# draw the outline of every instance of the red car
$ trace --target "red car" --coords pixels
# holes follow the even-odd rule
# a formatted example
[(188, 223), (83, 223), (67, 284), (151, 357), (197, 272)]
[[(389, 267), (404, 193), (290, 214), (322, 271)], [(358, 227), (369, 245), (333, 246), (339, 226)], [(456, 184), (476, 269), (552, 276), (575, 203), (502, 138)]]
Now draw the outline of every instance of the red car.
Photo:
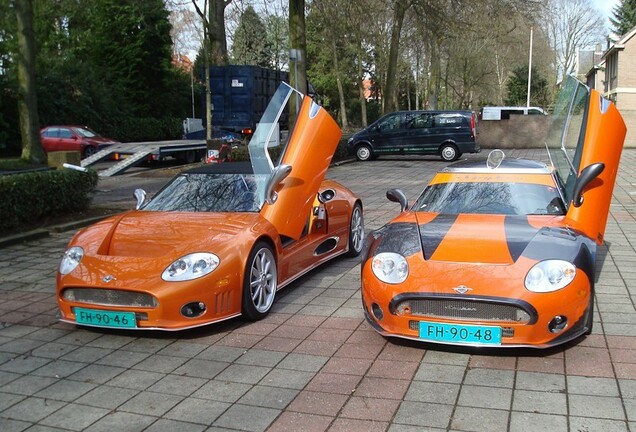
[(118, 143), (117, 141), (100, 136), (95, 132), (85, 126), (49, 126), (41, 129), (40, 134), (40, 141), (45, 152), (64, 151), (79, 151), (83, 158), (89, 157), (106, 146)]

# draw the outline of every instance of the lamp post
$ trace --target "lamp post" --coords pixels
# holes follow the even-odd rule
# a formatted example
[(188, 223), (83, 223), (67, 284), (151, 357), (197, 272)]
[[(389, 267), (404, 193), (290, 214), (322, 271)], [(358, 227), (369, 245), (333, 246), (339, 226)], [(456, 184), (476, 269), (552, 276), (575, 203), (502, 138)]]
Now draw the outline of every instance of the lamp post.
[(531, 78), (532, 58), (533, 36), (533, 28), (531, 25), (530, 30), (530, 38), (529, 59), (528, 76), (527, 97), (527, 107), (531, 106), (530, 105), (530, 100)]

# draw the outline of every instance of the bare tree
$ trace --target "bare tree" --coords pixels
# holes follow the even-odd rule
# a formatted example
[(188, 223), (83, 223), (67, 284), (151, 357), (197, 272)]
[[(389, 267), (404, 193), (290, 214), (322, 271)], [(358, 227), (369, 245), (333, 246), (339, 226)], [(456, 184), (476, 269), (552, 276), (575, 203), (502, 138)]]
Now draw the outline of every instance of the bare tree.
[(390, 112), (398, 109), (397, 88), (398, 59), (401, 33), (406, 12), (410, 5), (409, 0), (394, 0), (393, 18), (390, 42), (386, 81), (384, 95), (385, 93), (384, 112)]
[(593, 7), (592, 0), (548, 0), (544, 14), (543, 27), (544, 31), (548, 36), (551, 46), (554, 51), (555, 82), (559, 82), (566, 75), (575, 72), (577, 57), (579, 50), (592, 47), (599, 41), (601, 41), (604, 30), (604, 21), (599, 11)]
[(290, 65), (289, 69), (291, 85), (303, 94), (307, 94), (306, 52), (305, 17), (305, 0), (289, 0), (289, 27), (290, 49)]
[(18, 106), (20, 121), (20, 129), (22, 141), (22, 159), (38, 164), (46, 162), (46, 157), (39, 141), (39, 122), (37, 102), (35, 68), (35, 47), (33, 27), (33, 13), (32, 0), (15, 0), (14, 4), (17, 21), (18, 56), (17, 60), (19, 89), (18, 100)]

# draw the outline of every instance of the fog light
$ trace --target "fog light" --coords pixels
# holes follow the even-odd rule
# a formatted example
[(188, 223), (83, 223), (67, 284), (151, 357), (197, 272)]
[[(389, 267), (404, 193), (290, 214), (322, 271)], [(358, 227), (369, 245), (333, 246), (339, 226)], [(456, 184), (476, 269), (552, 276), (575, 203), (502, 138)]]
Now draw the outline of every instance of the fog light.
[(567, 318), (564, 316), (559, 316), (561, 315), (557, 316), (556, 316), (549, 322), (548, 327), (549, 331), (553, 333), (558, 333), (562, 331), (566, 328), (567, 324)]
[(383, 312), (379, 305), (375, 303), (372, 304), (372, 309), (373, 313), (377, 320), (382, 320), (383, 318)]
[(199, 316), (203, 314), (206, 310), (206, 305), (202, 302), (194, 302), (184, 305), (181, 309), (181, 314), (188, 318), (194, 318)]

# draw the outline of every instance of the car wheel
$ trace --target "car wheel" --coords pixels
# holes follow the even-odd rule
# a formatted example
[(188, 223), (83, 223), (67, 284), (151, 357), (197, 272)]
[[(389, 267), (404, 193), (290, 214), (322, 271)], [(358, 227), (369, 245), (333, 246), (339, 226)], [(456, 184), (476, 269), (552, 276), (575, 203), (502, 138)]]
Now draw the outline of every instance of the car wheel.
[(451, 144), (446, 144), (442, 146), (440, 150), (440, 154), (441, 158), (445, 161), (450, 162), (454, 161), (459, 158), (461, 154), (458, 150), (455, 145)]
[(96, 152), (96, 148), (90, 145), (87, 145), (84, 149), (84, 158), (87, 158), (95, 154)]
[(253, 247), (246, 264), (243, 285), (242, 312), (245, 317), (250, 320), (258, 320), (264, 318), (269, 312), (274, 301), (277, 287), (277, 270), (275, 257), (270, 246), (263, 242), (259, 242)]
[(356, 156), (357, 160), (362, 161), (367, 161), (373, 158), (373, 153), (371, 149), (368, 145), (364, 144), (361, 145), (359, 145), (356, 149)]
[(349, 231), (349, 247), (348, 256), (355, 257), (359, 255), (363, 249), (365, 237), (363, 212), (361, 205), (357, 202), (354, 207), (351, 215)]

